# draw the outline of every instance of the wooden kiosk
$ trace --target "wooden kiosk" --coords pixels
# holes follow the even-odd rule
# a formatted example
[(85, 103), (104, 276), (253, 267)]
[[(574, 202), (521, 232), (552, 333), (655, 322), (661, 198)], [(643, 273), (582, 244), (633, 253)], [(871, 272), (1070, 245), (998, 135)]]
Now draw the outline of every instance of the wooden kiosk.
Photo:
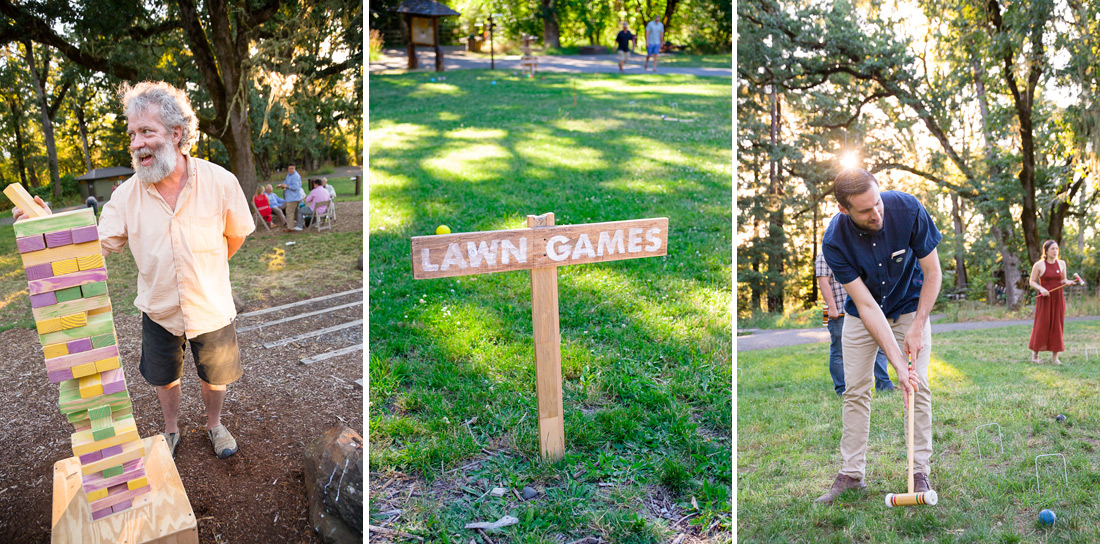
[(138, 433), (119, 351), (107, 286), (107, 272), (101, 250), (95, 216), (91, 208), (53, 214), (37, 205), (21, 185), (11, 184), (3, 191), (27, 216), (14, 225), (16, 245), (26, 273), (32, 314), (43, 351), (45, 374), (49, 381), (58, 385), (58, 409), (74, 429), (70, 439), (73, 456), (54, 465), (54, 495), (51, 542), (96, 543), (198, 543), (196, 520), (163, 436), (141, 439)]
[(407, 45), (408, 69), (418, 69), (418, 62), (415, 52), (417, 45), (433, 47), (435, 55), (435, 71), (440, 72), (444, 71), (444, 55), (439, 40), (439, 18), (446, 16), (457, 16), (461, 14), (434, 0), (405, 0), (394, 10), (404, 15), (403, 19), (408, 30), (409, 41)]

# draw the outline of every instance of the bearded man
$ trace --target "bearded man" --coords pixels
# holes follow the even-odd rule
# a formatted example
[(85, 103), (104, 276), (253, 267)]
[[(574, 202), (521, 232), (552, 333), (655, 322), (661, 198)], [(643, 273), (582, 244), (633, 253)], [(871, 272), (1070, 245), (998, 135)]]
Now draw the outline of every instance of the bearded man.
[(118, 91), (127, 120), (134, 176), (119, 186), (103, 209), (98, 230), (104, 254), (122, 251), (127, 242), (138, 269), (136, 306), (142, 313), (142, 349), (139, 372), (155, 388), (165, 420), (164, 435), (173, 455), (182, 435), (178, 426), (182, 368), (187, 344), (191, 346), (207, 416), (206, 427), (215, 454), (221, 459), (237, 453), (237, 442), (220, 420), (228, 385), (243, 375), (233, 320), (236, 316), (231, 290), (228, 261), (255, 228), (245, 195), (234, 175), (218, 165), (188, 155), (197, 135), (197, 119), (185, 93), (164, 82), (145, 82), (132, 86), (125, 84)]

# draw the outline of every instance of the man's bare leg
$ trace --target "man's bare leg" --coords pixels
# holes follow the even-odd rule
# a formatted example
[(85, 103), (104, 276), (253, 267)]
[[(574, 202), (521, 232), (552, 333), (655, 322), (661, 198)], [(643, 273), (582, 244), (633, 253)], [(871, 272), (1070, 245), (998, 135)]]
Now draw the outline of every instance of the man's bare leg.
[(227, 385), (212, 385), (200, 380), (201, 384), (203, 401), (206, 409), (207, 417), (207, 428), (212, 429), (221, 424), (220, 417), (226, 394)]
[(179, 433), (178, 416), (181, 394), (180, 379), (164, 386), (156, 386), (155, 388), (165, 421), (165, 432), (170, 433)]

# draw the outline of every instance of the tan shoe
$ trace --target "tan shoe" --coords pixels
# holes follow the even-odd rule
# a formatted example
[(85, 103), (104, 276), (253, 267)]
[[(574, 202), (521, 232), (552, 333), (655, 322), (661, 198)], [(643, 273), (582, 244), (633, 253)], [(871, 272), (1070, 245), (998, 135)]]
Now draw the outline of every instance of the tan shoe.
[(855, 479), (843, 474), (838, 474), (835, 479), (829, 491), (817, 498), (814, 503), (829, 504), (845, 491), (850, 489), (865, 490), (867, 486), (860, 480)]
[(914, 473), (914, 493), (922, 493), (931, 490), (928, 478), (925, 474), (921, 473)]
[(224, 459), (236, 453), (238, 449), (236, 441), (223, 424), (208, 430), (208, 434), (212, 443), (214, 451), (218, 458)]

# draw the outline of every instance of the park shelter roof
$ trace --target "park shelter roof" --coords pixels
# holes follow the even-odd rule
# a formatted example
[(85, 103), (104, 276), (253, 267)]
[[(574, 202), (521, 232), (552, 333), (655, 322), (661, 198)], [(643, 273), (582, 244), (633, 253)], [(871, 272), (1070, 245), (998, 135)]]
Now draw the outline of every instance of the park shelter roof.
[(439, 2), (432, 0), (403, 0), (394, 11), (401, 13), (436, 17), (447, 16), (458, 16), (460, 13)]
[(128, 167), (117, 167), (98, 168), (90, 171), (76, 178), (75, 181), (89, 181), (126, 176), (131, 176), (135, 173), (134, 170)]

